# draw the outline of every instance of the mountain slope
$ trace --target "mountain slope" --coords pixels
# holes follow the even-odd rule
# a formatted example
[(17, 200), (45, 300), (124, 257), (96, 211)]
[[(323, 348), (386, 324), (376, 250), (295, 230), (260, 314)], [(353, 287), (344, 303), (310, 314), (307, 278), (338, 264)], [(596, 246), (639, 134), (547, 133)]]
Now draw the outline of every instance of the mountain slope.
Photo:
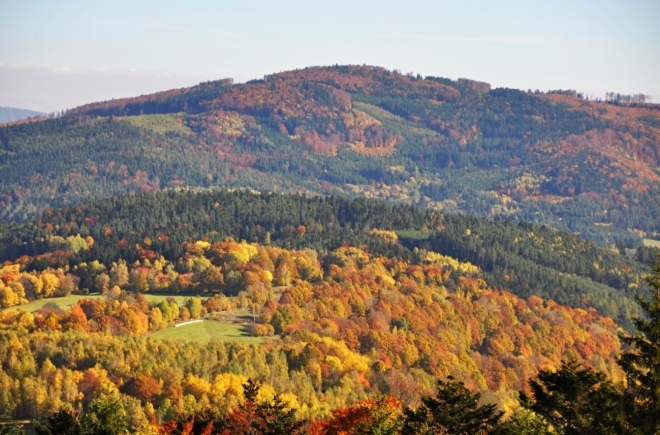
[[(528, 380), (540, 371), (558, 368), (563, 360), (572, 359), (604, 372), (617, 384), (623, 380), (615, 359), (620, 352), (619, 324), (597, 312), (610, 310), (618, 319), (626, 320), (631, 286), (645, 270), (640, 265), (568, 233), (538, 227), (443, 214), (375, 200), (257, 193), (181, 189), (108, 199), (45, 213), (38, 221), (5, 229), (0, 240), (0, 308), (0, 374), (0, 416), (36, 419), (64, 404), (84, 407), (102, 392), (121, 392), (128, 415), (177, 415), (200, 411), (227, 412), (237, 401), (248, 377), (288, 396), (287, 402), (303, 418), (320, 418), (331, 410), (362, 398), (389, 393), (414, 406), (433, 389), (434, 380), (452, 375), (507, 412), (519, 407), (516, 390), (530, 393)], [(550, 288), (554, 301), (533, 295), (548, 291), (542, 286), (529, 288), (525, 271), (531, 264), (539, 268), (547, 280), (565, 275), (579, 286)], [(489, 284), (499, 276), (487, 264), (501, 254), (497, 244), (507, 248), (508, 287), (523, 298)], [(482, 268), (443, 254), (450, 249), (463, 257), (475, 250)], [(598, 280), (616, 287), (604, 286), (599, 300), (589, 293)], [(219, 337), (212, 332), (229, 327), (246, 333)], [(207, 329), (203, 342), (188, 321), (207, 319), (194, 325)], [(243, 345), (248, 331), (260, 345)], [(561, 297), (582, 308), (571, 308), (556, 302)], [(48, 298), (28, 305), (26, 299)]]
[[(521, 299), (507, 292), (490, 288), (483, 280), (470, 276), (470, 266), (439, 255), (422, 262), (409, 262), (381, 255), (370, 255), (355, 247), (343, 247), (322, 258), (314, 250), (293, 251), (232, 241), (206, 245), (200, 240), (176, 263), (194, 262), (196, 271), (176, 273), (180, 288), (208, 286), (210, 274), (227, 277), (223, 292), (238, 284), (244, 289), (240, 296), (220, 295), (183, 300), (163, 297), (148, 303), (144, 295), (108, 291), (109, 297), (82, 298), (65, 311), (54, 307), (58, 299), (31, 314), (15, 308), (0, 311), (0, 364), (5, 370), (0, 371), (0, 412), (3, 416), (30, 419), (54, 412), (61, 403), (83, 407), (102, 392), (121, 391), (123, 400), (134, 402), (129, 415), (144, 415), (140, 406), (179, 414), (202, 411), (226, 412), (237, 400), (248, 377), (266, 384), (272, 392), (288, 393), (288, 403), (304, 417), (321, 417), (332, 409), (363, 397), (386, 393), (398, 396), (409, 405), (419, 404), (419, 396), (432, 391), (434, 379), (453, 375), (508, 411), (517, 406), (516, 390), (530, 391), (526, 382), (541, 370), (559, 367), (562, 360), (571, 358), (602, 370), (618, 382), (622, 376), (614, 360), (621, 349), (614, 322), (590, 310), (572, 309), (536, 297)], [(158, 339), (148, 331), (172, 332), (174, 323), (201, 317), (204, 313), (221, 320), (227, 313), (240, 313), (251, 320), (250, 330), (271, 336), (268, 345), (248, 346), (214, 339), (205, 344), (190, 340)], [(145, 260), (131, 266), (131, 276), (147, 276), (147, 292), (157, 291), (167, 276), (160, 267), (171, 273), (173, 262)], [(117, 266), (110, 269), (110, 284), (134, 290), (139, 281), (117, 282)], [(13, 273), (8, 288), (34, 275)], [(449, 290), (441, 283), (453, 277), (457, 285)], [(48, 282), (56, 275), (46, 271), (39, 276)], [(152, 387), (142, 387), (146, 373)], [(208, 319), (204, 324), (219, 324)]]
[(94, 279), (90, 278), (86, 268), (75, 271), (77, 264), (99, 261), (107, 267), (121, 259), (131, 263), (161, 256), (168, 261), (175, 262), (184, 255), (195, 241), (222, 242), (228, 237), (292, 249), (312, 249), (324, 253), (349, 245), (359, 247), (370, 255), (382, 255), (407, 261), (424, 261), (427, 251), (434, 251), (480, 267), (482, 276), (492, 285), (507, 289), (524, 299), (534, 295), (578, 308), (593, 308), (630, 329), (632, 317), (640, 314), (633, 297), (648, 294), (642, 278), (648, 267), (568, 233), (527, 224), (513, 225), (509, 222), (496, 222), (464, 216), (421, 211), (409, 206), (390, 207), (382, 201), (359, 199), (349, 201), (334, 197), (306, 198), (298, 195), (256, 194), (248, 192), (200, 191), (178, 191), (156, 192), (99, 201), (46, 213), (37, 221), (7, 229), (0, 239), (0, 261), (18, 262), (27, 271), (40, 271), (55, 267), (73, 270), (80, 281), (80, 288), (96, 289)]
[(90, 104), (73, 110), (60, 119), (0, 128), (0, 179), (4, 188), (0, 195), (4, 220), (23, 220), (37, 215), (44, 208), (82, 202), (88, 199), (177, 186), (249, 187), (261, 190), (376, 197), (448, 211), (525, 220), (577, 232), (602, 244), (639, 241), (639, 234), (658, 235), (660, 218), (654, 211), (660, 209), (660, 114), (655, 105), (623, 107), (556, 94), (533, 94), (510, 89), (495, 89), (470, 81), (406, 76), (377, 67), (338, 66), (311, 68), (277, 74), (236, 86), (229, 80), (203, 83), (194, 87), (134, 98)]

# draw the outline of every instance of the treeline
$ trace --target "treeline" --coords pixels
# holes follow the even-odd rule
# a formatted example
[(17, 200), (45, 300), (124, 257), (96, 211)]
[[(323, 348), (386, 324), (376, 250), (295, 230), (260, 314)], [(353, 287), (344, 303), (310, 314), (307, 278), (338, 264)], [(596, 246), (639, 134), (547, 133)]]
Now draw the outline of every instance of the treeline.
[(104, 116), (133, 116), (146, 114), (183, 113), (198, 113), (204, 110), (203, 102), (214, 99), (220, 94), (229, 90), (233, 84), (233, 79), (222, 79), (218, 80), (203, 82), (193, 87), (177, 89), (139, 97), (107, 101), (89, 104), (67, 111), (65, 114), (71, 117), (82, 116), (89, 117)]
[(622, 94), (615, 92), (607, 92), (606, 94), (605, 101), (611, 104), (640, 104), (651, 103), (652, 100), (651, 96), (643, 94)]
[[(575, 307), (594, 307), (599, 311), (613, 318), (625, 328), (632, 327), (632, 318), (639, 314), (635, 301), (637, 295), (647, 295), (647, 289), (642, 278), (644, 267), (628, 260), (623, 260), (622, 256), (614, 252), (600, 248), (571, 234), (523, 223), (516, 225), (506, 222), (493, 223), (473, 218), (450, 216), (445, 216), (445, 229), (431, 234), (419, 232), (400, 232), (401, 239), (408, 247), (423, 246), (477, 265), (483, 269), (485, 278), (492, 285), (511, 289), (523, 298), (533, 294)], [(619, 290), (612, 293), (612, 288)]]

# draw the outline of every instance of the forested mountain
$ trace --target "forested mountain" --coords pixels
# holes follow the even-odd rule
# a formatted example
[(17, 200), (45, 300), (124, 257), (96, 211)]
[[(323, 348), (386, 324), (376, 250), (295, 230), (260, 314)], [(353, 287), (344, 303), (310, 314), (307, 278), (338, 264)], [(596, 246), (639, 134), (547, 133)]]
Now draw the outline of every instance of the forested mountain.
[(40, 116), (44, 116), (47, 114), (40, 112), (31, 110), (14, 108), (12, 107), (0, 107), (0, 124), (8, 123), (10, 122), (22, 120), (28, 118)]
[(92, 199), (179, 186), (251, 187), (258, 190), (373, 197), (445, 211), (533, 222), (571, 231), (602, 244), (638, 243), (640, 234), (656, 238), (660, 229), (660, 112), (654, 104), (619, 105), (589, 101), (564, 93), (543, 94), (507, 89), (491, 89), (486, 83), (406, 75), (376, 67), (358, 66), (314, 67), (276, 74), (236, 86), (229, 80), (203, 83), (198, 86), (134, 98), (96, 103), (76, 108), (60, 118), (0, 127), (0, 212), (4, 220), (21, 221), (36, 217), (45, 209), (79, 203)]

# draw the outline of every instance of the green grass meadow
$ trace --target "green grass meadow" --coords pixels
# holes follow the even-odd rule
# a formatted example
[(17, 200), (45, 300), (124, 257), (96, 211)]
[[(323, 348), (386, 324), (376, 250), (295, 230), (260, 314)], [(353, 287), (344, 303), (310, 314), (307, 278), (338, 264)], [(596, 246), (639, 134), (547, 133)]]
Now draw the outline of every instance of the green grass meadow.
[(235, 342), (248, 345), (253, 344), (260, 344), (267, 340), (270, 340), (277, 337), (256, 337), (248, 336), (244, 326), (236, 324), (223, 323), (215, 321), (205, 320), (202, 322), (194, 323), (178, 327), (171, 327), (151, 333), (150, 336), (158, 339), (166, 339), (187, 340), (202, 343), (207, 343), (213, 340), (228, 341)]
[(62, 297), (46, 298), (33, 301), (27, 304), (11, 307), (13, 309), (20, 309), (25, 311), (32, 312), (42, 308), (49, 303), (57, 304), (62, 309), (67, 309), (76, 304), (81, 299), (87, 298), (90, 299), (97, 299), (105, 297), (99, 294), (90, 294), (88, 295), (71, 295)]
[[(27, 304), (11, 307), (9, 308), (15, 308), (24, 310), (30, 312), (43, 308), (43, 306), (49, 303), (57, 304), (62, 309), (67, 309), (76, 304), (81, 299), (95, 299), (104, 298), (105, 296), (98, 294), (89, 294), (87, 295), (72, 295), (61, 297), (46, 298), (33, 301)], [(184, 300), (192, 296), (190, 296), (150, 294), (144, 294), (144, 295), (148, 302), (157, 302), (168, 297), (173, 297), (179, 306), (182, 306)]]
[[(157, 331), (148, 334), (154, 338), (161, 339), (189, 340), (194, 342), (205, 343), (215, 340), (234, 342), (248, 345), (259, 344), (269, 340), (277, 339), (280, 337), (255, 337), (249, 336), (244, 326), (239, 324), (222, 322), (211, 320), (206, 320), (202, 322), (189, 324), (178, 327), (170, 327)], [(76, 304), (81, 299), (93, 299), (106, 298), (99, 294), (90, 294), (88, 295), (71, 295), (63, 297), (49, 298), (33, 301), (28, 304), (12, 307), (30, 312), (43, 308), (46, 304), (53, 303), (65, 310)], [(146, 299), (150, 302), (156, 302), (171, 296), (165, 295), (145, 294)], [(172, 297), (182, 306), (184, 299), (191, 297), (177, 295)]]

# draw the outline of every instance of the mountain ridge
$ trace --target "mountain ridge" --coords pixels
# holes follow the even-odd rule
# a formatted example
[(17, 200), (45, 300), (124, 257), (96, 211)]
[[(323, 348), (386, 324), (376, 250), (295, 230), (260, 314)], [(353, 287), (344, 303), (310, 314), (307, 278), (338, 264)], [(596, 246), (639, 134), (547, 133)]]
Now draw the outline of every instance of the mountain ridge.
[[(41, 210), (107, 196), (182, 185), (193, 186), (247, 187), (264, 190), (374, 197), (448, 211), (534, 222), (576, 232), (607, 246), (617, 241), (639, 245), (640, 235), (659, 236), (660, 221), (651, 211), (657, 206), (660, 189), (660, 116), (650, 105), (614, 105), (561, 94), (538, 94), (508, 89), (473, 90), (468, 82), (432, 77), (402, 75), (376, 66), (311, 67), (271, 75), (235, 86), (229, 79), (134, 98), (94, 103), (71, 110), (63, 118), (1, 130), (2, 163), (28, 164), (24, 175), (7, 168), (0, 199), (5, 207), (3, 220), (22, 220), (39, 215)], [(35, 152), (47, 140), (63, 144), (51, 153), (66, 156), (61, 166), (41, 164)]]

